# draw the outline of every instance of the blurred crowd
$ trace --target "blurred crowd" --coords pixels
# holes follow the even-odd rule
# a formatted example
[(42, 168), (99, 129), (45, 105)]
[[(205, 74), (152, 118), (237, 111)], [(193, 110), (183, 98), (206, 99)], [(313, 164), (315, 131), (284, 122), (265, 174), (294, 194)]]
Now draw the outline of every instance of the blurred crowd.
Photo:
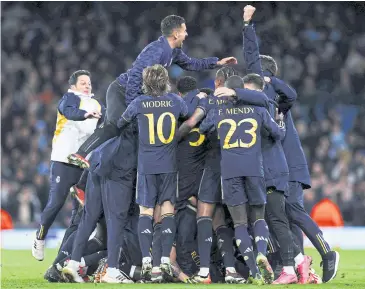
[[(184, 44), (184, 49), (188, 55), (195, 57), (215, 56), (219, 57), (236, 56), (239, 62), (237, 69), (244, 75), (245, 71), (242, 53), (242, 3), (236, 2), (128, 2), (84, 2), (70, 3), (66, 2), (2, 2), (1, 25), (1, 96), (1, 149), (1, 206), (11, 214), (17, 227), (33, 227), (39, 220), (41, 211), (47, 201), (49, 184), (48, 179), (51, 144), (56, 117), (57, 103), (68, 87), (67, 82), (69, 75), (77, 69), (86, 69), (92, 72), (93, 89), (96, 96), (105, 95), (108, 85), (121, 73), (129, 68), (137, 55), (147, 44), (160, 36), (159, 23), (168, 14), (177, 14), (186, 18), (189, 36)], [(322, 198), (330, 198), (338, 204), (343, 215), (346, 225), (365, 225), (365, 88), (364, 84), (365, 68), (365, 36), (362, 26), (364, 3), (346, 2), (274, 2), (261, 2), (256, 5), (257, 11), (254, 18), (259, 39), (261, 53), (273, 56), (278, 62), (280, 77), (289, 83), (298, 91), (299, 99), (293, 108), (296, 124), (310, 167), (312, 178), (312, 188), (305, 193), (305, 204), (308, 211)], [(174, 65), (169, 71), (173, 83), (180, 76), (188, 74), (197, 78), (201, 86), (212, 86), (215, 71), (200, 73), (186, 73)], [(67, 202), (55, 225), (63, 227), (68, 224), (70, 204)]]

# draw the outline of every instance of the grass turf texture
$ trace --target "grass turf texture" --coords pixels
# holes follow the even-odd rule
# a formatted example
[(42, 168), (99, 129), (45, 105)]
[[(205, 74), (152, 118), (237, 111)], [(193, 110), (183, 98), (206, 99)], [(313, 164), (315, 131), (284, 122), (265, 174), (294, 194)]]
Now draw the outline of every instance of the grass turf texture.
[[(240, 285), (218, 284), (205, 285), (171, 284), (132, 284), (128, 285), (110, 284), (91, 284), (49, 283), (43, 279), (43, 275), (51, 263), (57, 252), (56, 250), (46, 250), (45, 260), (42, 262), (36, 261), (31, 255), (31, 250), (25, 251), (1, 250), (1, 288), (6, 289), (25, 288), (35, 288), (39, 289), (52, 288), (78, 288), (82, 289), (87, 288), (117, 288), (121, 286), (126, 289), (133, 288), (137, 288), (141, 289), (148, 288), (164, 288), (175, 289), (184, 287), (205, 288), (208, 286), (213, 289), (224, 288), (256, 288), (257, 286), (244, 284)], [(341, 289), (346, 288), (365, 289), (365, 250), (361, 251), (349, 251), (340, 251), (341, 258), (337, 277), (329, 283), (318, 285), (271, 285), (275, 288), (326, 288)], [(320, 267), (320, 257), (316, 251), (307, 249), (306, 253), (310, 255), (314, 258), (314, 268), (318, 274), (322, 274)]]

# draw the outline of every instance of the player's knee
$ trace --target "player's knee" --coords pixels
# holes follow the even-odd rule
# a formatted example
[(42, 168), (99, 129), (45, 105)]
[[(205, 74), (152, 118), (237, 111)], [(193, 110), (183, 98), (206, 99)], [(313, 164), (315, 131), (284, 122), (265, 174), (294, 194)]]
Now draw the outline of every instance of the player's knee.
[(265, 205), (252, 205), (250, 209), (250, 221), (253, 223), (257, 221), (257, 220), (264, 219), (265, 213)]
[(119, 134), (119, 130), (116, 123), (110, 121), (106, 121), (103, 127), (97, 128), (97, 130), (102, 130), (102, 129), (109, 135), (117, 135)]
[(170, 201), (166, 201), (161, 204), (161, 215), (169, 214), (173, 214), (174, 212), (174, 206)]
[(242, 205), (234, 206), (228, 206), (229, 211), (230, 213), (235, 227), (242, 225), (246, 226), (248, 225), (247, 210), (247, 205), (245, 204), (240, 204)]
[(215, 206), (215, 204), (206, 203), (201, 201), (198, 201), (198, 210), (197, 217), (212, 217), (214, 212)]
[(156, 224), (161, 222), (161, 207), (160, 205), (156, 205), (154, 211), (154, 223)]
[(154, 209), (153, 208), (149, 208), (142, 206), (140, 206), (140, 215), (147, 215), (153, 217), (154, 211)]

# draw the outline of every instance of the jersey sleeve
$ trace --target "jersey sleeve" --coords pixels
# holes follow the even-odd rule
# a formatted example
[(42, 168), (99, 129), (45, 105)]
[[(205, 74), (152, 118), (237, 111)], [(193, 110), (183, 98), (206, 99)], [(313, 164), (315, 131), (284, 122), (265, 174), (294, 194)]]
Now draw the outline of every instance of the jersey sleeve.
[(66, 93), (62, 98), (60, 102), (59, 101), (58, 110), (59, 112), (67, 118), (65, 119), (76, 121), (81, 121), (85, 120), (85, 116), (84, 115), (88, 112), (79, 108), (80, 104), (80, 98), (75, 95), (76, 94), (70, 93)]
[(218, 58), (216, 57), (211, 57), (200, 59), (192, 58), (187, 55), (180, 49), (176, 49), (175, 51), (176, 55), (174, 55), (173, 62), (174, 63), (181, 67), (182, 69), (190, 71), (200, 71), (208, 69), (213, 69), (217, 67)]
[(203, 134), (205, 134), (209, 132), (214, 126), (215, 114), (215, 109), (211, 109), (204, 120), (202, 122), (199, 127), (199, 132)]
[(284, 139), (286, 130), (284, 122), (281, 121), (279, 126), (271, 116), (267, 110), (262, 110), (262, 114), (261, 112), (263, 122), (263, 126), (268, 132), (271, 137), (275, 140), (280, 140)]
[(137, 117), (138, 113), (138, 103), (139, 103), (138, 99), (135, 99), (127, 108), (125, 112), (122, 115), (118, 122), (118, 127), (120, 128), (124, 126), (126, 122), (127, 123), (131, 122)]
[(183, 99), (179, 97), (178, 99), (179, 99), (181, 109), (180, 112), (180, 118), (184, 118), (186, 119), (188, 117), (189, 113), (189, 109), (187, 105)]

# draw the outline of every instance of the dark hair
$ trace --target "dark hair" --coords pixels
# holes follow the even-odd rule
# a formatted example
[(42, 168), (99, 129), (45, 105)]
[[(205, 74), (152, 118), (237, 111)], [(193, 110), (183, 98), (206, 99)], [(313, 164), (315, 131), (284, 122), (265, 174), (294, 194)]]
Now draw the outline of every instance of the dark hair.
[(182, 17), (175, 15), (170, 15), (166, 17), (161, 21), (161, 29), (162, 35), (166, 37), (171, 36), (172, 33), (174, 29), (176, 29), (180, 28), (183, 23), (185, 23), (185, 19)]
[(201, 93), (202, 92), (203, 92), (207, 94), (208, 95), (213, 95), (214, 91), (213, 89), (209, 88), (203, 88), (199, 89)]
[(270, 56), (266, 55), (260, 55), (260, 58), (263, 71), (268, 71), (274, 76), (278, 75), (277, 74), (278, 69), (276, 61)]
[(228, 78), (234, 75), (238, 75), (238, 73), (234, 68), (229, 66), (226, 66), (219, 69), (216, 74), (216, 78), (220, 78), (221, 79), (225, 82)]
[(258, 74), (250, 73), (252, 74), (247, 74), (247, 75), (243, 77), (243, 80), (244, 84), (252, 84), (258, 89), (263, 90), (265, 85), (264, 79), (259, 75)]
[(185, 76), (185, 77), (180, 78), (177, 82), (176, 86), (178, 91), (182, 94), (185, 94), (193, 90), (197, 89), (197, 80), (193, 77), (189, 76)]
[(243, 80), (240, 76), (236, 75), (232, 75), (234, 76), (229, 77), (225, 82), (224, 86), (228, 88), (234, 89), (235, 88), (243, 88), (244, 84)]
[(165, 94), (170, 91), (170, 86), (168, 72), (162, 65), (158, 64), (151, 66), (145, 68), (142, 73), (143, 79), (142, 89), (144, 94), (152, 96), (160, 96)]
[(68, 82), (70, 86), (72, 85), (76, 85), (77, 81), (79, 76), (84, 75), (86, 75), (90, 77), (91, 79), (91, 73), (89, 71), (85, 70), (77, 70), (79, 71), (75, 71), (70, 77), (68, 81)]

